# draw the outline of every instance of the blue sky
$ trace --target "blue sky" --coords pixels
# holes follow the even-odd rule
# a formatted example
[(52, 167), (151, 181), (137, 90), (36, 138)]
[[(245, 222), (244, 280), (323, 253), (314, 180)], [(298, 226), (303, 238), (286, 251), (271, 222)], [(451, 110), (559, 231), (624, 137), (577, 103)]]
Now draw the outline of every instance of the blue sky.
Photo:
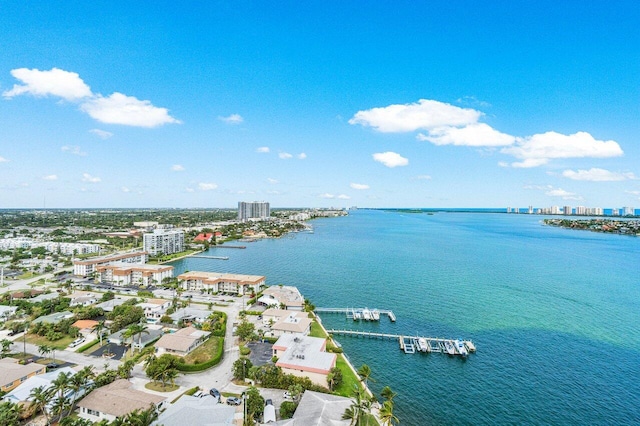
[(640, 5), (636, 2), (390, 1), (330, 2), (37, 2), (0, 2), (0, 207), (235, 207), (238, 201), (267, 200), (275, 207), (302, 206), (421, 207), (483, 207), (575, 205), (607, 207), (640, 206)]

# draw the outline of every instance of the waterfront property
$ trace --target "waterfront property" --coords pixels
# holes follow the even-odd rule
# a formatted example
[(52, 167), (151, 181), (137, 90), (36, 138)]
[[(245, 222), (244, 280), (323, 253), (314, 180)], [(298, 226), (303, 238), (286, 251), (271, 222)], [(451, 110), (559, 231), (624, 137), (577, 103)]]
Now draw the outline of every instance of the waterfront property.
[(309, 426), (323, 426), (327, 425), (338, 426), (348, 426), (352, 423), (348, 420), (341, 419), (345, 410), (350, 407), (353, 401), (349, 398), (307, 390), (302, 396), (294, 414), (291, 419), (282, 420), (273, 424), (276, 426), (296, 426), (300, 425)]
[(227, 293), (240, 295), (258, 292), (261, 287), (265, 285), (265, 277), (263, 276), (223, 273), (193, 271), (181, 274), (177, 277), (181, 286), (186, 290), (201, 290), (210, 291), (214, 293)]
[(31, 363), (23, 365), (18, 363), (18, 360), (13, 358), (4, 358), (0, 360), (0, 391), (5, 392), (9, 392), (31, 377), (43, 374), (46, 372), (46, 366), (41, 364)]
[(143, 244), (144, 250), (152, 256), (164, 255), (182, 252), (184, 249), (184, 231), (180, 230), (166, 229), (154, 229), (153, 232), (143, 234)]
[(181, 356), (185, 356), (203, 343), (211, 333), (205, 331), (199, 330), (193, 327), (186, 327), (175, 332), (164, 334), (154, 345), (157, 354), (160, 355), (167, 353)]
[(115, 263), (143, 264), (147, 262), (148, 254), (146, 251), (135, 251), (132, 252), (121, 254), (97, 257), (85, 260), (74, 260), (74, 275), (82, 277), (86, 277), (96, 272), (98, 267)]
[(216, 398), (206, 397), (196, 397), (187, 395), (183, 395), (175, 402), (167, 407), (160, 415), (153, 425), (171, 426), (200, 425), (229, 426), (234, 425), (234, 417), (236, 410), (233, 406), (218, 403)]
[(269, 307), (281, 308), (289, 310), (303, 311), (304, 299), (297, 288), (298, 287), (278, 285), (269, 287), (264, 290), (262, 296), (257, 301), (258, 303)]
[(78, 403), (78, 416), (94, 422), (98, 422), (102, 420), (113, 421), (117, 418), (121, 418), (136, 410), (143, 411), (153, 407), (160, 409), (167, 398), (133, 389), (131, 383), (124, 379), (119, 379), (105, 386), (98, 388), (93, 391)]
[(327, 376), (332, 368), (336, 366), (337, 357), (336, 354), (326, 352), (326, 339), (311, 337), (300, 334), (283, 334), (276, 342), (273, 346), (273, 355), (279, 357), (275, 365), (281, 367), (284, 373), (302, 377), (308, 377), (312, 382), (321, 386), (327, 386)]
[(308, 313), (304, 312), (275, 309), (267, 309), (262, 314), (263, 325), (269, 325), (271, 329), (271, 335), (274, 337), (278, 337), (284, 334), (297, 334), (308, 335), (310, 331), (312, 320), (308, 317)]
[(116, 286), (140, 285), (147, 286), (162, 283), (165, 278), (169, 279), (173, 277), (173, 266), (163, 265), (141, 264), (134, 264), (117, 262), (111, 264), (98, 266), (96, 270), (99, 274), (100, 281), (110, 283)]

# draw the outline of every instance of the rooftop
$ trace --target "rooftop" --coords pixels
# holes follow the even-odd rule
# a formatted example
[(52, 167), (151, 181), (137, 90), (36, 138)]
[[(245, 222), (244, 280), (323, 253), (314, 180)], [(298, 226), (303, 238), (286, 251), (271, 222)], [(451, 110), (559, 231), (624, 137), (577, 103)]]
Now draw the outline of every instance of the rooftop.
[(201, 280), (205, 282), (215, 283), (222, 282), (237, 282), (241, 284), (255, 284), (264, 281), (265, 277), (263, 276), (226, 273), (212, 272), (194, 271), (180, 274), (177, 278), (180, 280)]
[(110, 384), (96, 389), (79, 402), (77, 404), (78, 406), (119, 417), (124, 416), (135, 410), (146, 410), (152, 405), (156, 405), (167, 399), (163, 397), (132, 389), (132, 384), (128, 381), (124, 379), (119, 379)]
[(336, 358), (336, 354), (324, 352), (326, 341), (324, 338), (318, 338), (306, 336), (299, 334), (283, 334), (276, 342), (272, 348), (284, 352), (279, 358), (276, 365), (282, 367), (318, 373), (323, 374), (327, 374), (331, 368), (335, 367)]
[(229, 426), (234, 424), (235, 408), (222, 404), (217, 403), (216, 399), (211, 397), (204, 397), (200, 398), (184, 395), (177, 401), (166, 409), (152, 425), (173, 426)]
[(328, 394), (321, 393), (307, 390), (305, 391), (295, 412), (292, 418), (287, 420), (282, 420), (274, 424), (277, 426), (347, 426), (351, 424), (348, 420), (342, 420), (342, 415), (352, 402), (349, 398)]
[(21, 378), (40, 371), (44, 372), (46, 368), (43, 364), (32, 363), (24, 365), (19, 364), (17, 359), (11, 358), (0, 359), (0, 386), (4, 386), (13, 382)]
[(185, 352), (192, 346), (195, 341), (210, 334), (210, 333), (190, 327), (186, 327), (173, 333), (164, 334), (153, 346), (176, 351)]

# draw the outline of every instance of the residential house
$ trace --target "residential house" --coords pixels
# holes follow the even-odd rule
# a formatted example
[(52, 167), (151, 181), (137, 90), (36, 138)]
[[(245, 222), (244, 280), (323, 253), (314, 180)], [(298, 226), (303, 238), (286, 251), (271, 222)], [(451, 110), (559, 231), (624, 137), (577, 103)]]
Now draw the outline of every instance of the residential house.
[(98, 298), (95, 294), (89, 293), (77, 293), (71, 297), (70, 296), (70, 300), (69, 307), (82, 306), (89, 306), (94, 304), (98, 302)]
[[(141, 349), (143, 348), (152, 342), (160, 338), (164, 333), (160, 327), (150, 325), (140, 336), (137, 335), (125, 338), (123, 335), (127, 332), (126, 328), (110, 335), (107, 339), (108, 343), (119, 345), (125, 345), (131, 343), (135, 349)], [(158, 327), (156, 328), (150, 328), (152, 327)]]
[(0, 305), (0, 321), (5, 321), (10, 317), (15, 314), (17, 310), (17, 306), (8, 306)]
[(193, 241), (197, 243), (201, 243), (208, 242), (210, 243), (212, 239), (214, 234), (212, 233), (200, 233), (199, 235), (195, 237)]
[(307, 377), (314, 383), (321, 386), (327, 386), (327, 376), (332, 368), (336, 366), (337, 357), (336, 354), (326, 352), (326, 339), (306, 336), (299, 334), (283, 334), (272, 347), (273, 355), (279, 357), (275, 365), (282, 368), (283, 373), (290, 374), (301, 377)]
[(216, 398), (207, 396), (200, 398), (192, 396), (184, 395), (179, 399), (168, 407), (158, 418), (152, 425), (155, 426), (230, 426), (234, 425), (235, 408), (227, 405), (218, 403)]
[(31, 363), (23, 365), (18, 363), (18, 360), (13, 358), (4, 358), (0, 360), (0, 391), (5, 392), (9, 392), (31, 377), (46, 373), (46, 366), (41, 364)]
[(95, 305), (95, 307), (103, 309), (104, 312), (111, 312), (115, 309), (114, 308), (123, 304), (127, 301), (126, 300), (121, 298), (116, 297), (116, 298), (100, 303)]
[(175, 355), (184, 356), (191, 352), (205, 341), (210, 334), (209, 332), (203, 331), (190, 326), (179, 330), (174, 333), (165, 334), (154, 344), (157, 354), (161, 355), (165, 353), (170, 353)]
[(181, 274), (177, 277), (179, 282), (185, 290), (205, 290), (217, 293), (226, 293), (240, 295), (258, 292), (261, 287), (265, 285), (265, 277), (261, 276), (225, 273), (193, 271)]
[(348, 426), (352, 423), (348, 420), (343, 420), (342, 416), (347, 408), (351, 407), (352, 401), (350, 398), (307, 390), (304, 393), (291, 419), (277, 421), (273, 426)]
[(117, 418), (121, 418), (136, 410), (144, 411), (152, 407), (159, 410), (167, 399), (165, 397), (133, 389), (131, 383), (124, 379), (119, 379), (105, 386), (95, 389), (87, 396), (77, 403), (79, 416), (94, 422), (98, 422), (102, 420), (113, 421)]
[(72, 324), (72, 326), (78, 328), (82, 336), (86, 337), (93, 333), (93, 329), (99, 322), (95, 320), (78, 320)]
[(160, 299), (148, 299), (147, 301), (140, 303), (136, 305), (142, 308), (146, 319), (148, 323), (158, 323), (161, 317), (165, 315), (167, 310), (171, 305), (171, 301)]
[(200, 309), (192, 307), (178, 308), (173, 314), (169, 315), (174, 322), (174, 323), (178, 323), (180, 321), (189, 322), (193, 322), (201, 324), (207, 320), (210, 315), (211, 315), (212, 311), (204, 309)]
[[(61, 374), (67, 374), (72, 376), (78, 373), (70, 367), (64, 367), (53, 371), (33, 376), (29, 378), (3, 397), (2, 398), (3, 401), (9, 401), (13, 403), (17, 403), (31, 401), (31, 391), (37, 387), (41, 387), (44, 389), (51, 387), (51, 383)], [(73, 399), (74, 397), (74, 391), (69, 388), (65, 394), (65, 397)], [(83, 396), (87, 389), (83, 389), (78, 393), (78, 397)], [(49, 403), (53, 404), (53, 400)]]
[(53, 313), (49, 315), (39, 317), (32, 321), (34, 323), (49, 323), (56, 324), (62, 320), (71, 318), (75, 315), (69, 311), (59, 312)]

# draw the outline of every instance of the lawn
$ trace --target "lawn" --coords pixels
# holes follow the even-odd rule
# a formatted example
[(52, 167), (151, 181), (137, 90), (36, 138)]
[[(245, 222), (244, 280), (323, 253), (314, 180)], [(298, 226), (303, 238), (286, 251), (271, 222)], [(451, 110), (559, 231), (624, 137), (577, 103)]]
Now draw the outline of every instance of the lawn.
[(34, 273), (31, 271), (29, 271), (17, 276), (17, 279), (29, 279), (35, 277), (39, 275), (38, 273)]
[(354, 391), (354, 387), (361, 386), (361, 383), (359, 379), (353, 372), (347, 363), (342, 354), (338, 354), (336, 365), (337, 369), (338, 367), (342, 373), (343, 381), (340, 386), (335, 389), (334, 392), (336, 394), (347, 397), (351, 397)]
[(180, 387), (177, 385), (172, 385), (169, 383), (165, 386), (162, 385), (162, 383), (150, 382), (145, 385), (147, 389), (160, 392), (171, 392), (176, 390)]
[[(48, 340), (45, 336), (41, 336), (33, 334), (28, 334), (26, 338), (26, 342), (39, 346), (44, 345), (48, 346), (53, 347), (57, 350), (61, 350), (66, 348), (75, 338), (67, 335), (63, 336), (60, 340), (52, 341)], [(19, 341), (15, 343), (20, 343)]]
[(223, 338), (215, 336), (211, 336), (207, 341), (183, 358), (185, 364), (201, 364), (206, 362), (212, 359), (216, 355), (218, 350), (218, 346), (223, 343)]
[(328, 337), (321, 326), (317, 322), (315, 319), (311, 324), (311, 330), (309, 335), (312, 337), (326, 338)]

